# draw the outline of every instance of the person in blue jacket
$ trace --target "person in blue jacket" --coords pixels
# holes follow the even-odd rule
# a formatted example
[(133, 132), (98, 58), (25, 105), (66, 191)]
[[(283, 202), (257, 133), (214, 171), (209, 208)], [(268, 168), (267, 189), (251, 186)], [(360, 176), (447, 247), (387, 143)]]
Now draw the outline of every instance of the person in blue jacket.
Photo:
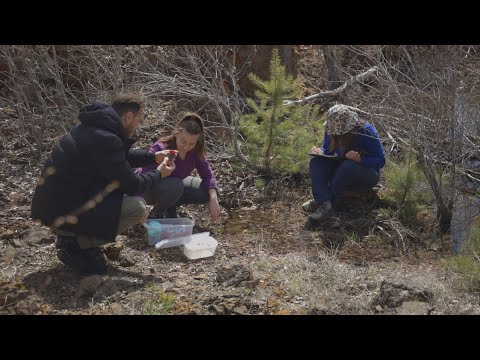
[(359, 118), (357, 114), (345, 105), (339, 104), (331, 107), (328, 111), (325, 126), (324, 142), (321, 148), (315, 146), (311, 149), (311, 153), (322, 155), (333, 155), (334, 157), (313, 156), (309, 165), (313, 198), (302, 205), (303, 210), (310, 214), (309, 218), (315, 222), (320, 222), (333, 214), (333, 208), (332, 204), (346, 190), (360, 192), (369, 191), (378, 183), (380, 170), (385, 164), (384, 150), (377, 131), (373, 125)]

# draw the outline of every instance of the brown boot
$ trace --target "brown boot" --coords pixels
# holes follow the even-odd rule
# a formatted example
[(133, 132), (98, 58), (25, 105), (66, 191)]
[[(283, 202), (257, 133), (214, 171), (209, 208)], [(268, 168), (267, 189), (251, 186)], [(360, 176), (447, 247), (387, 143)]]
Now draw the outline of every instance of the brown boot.
[(58, 235), (56, 244), (57, 252), (57, 256), (59, 260), (71, 268), (80, 275), (89, 275), (96, 274), (103, 275), (107, 273), (107, 269), (106, 258), (102, 251), (98, 248), (80, 249), (77, 241), (75, 237), (64, 236)]

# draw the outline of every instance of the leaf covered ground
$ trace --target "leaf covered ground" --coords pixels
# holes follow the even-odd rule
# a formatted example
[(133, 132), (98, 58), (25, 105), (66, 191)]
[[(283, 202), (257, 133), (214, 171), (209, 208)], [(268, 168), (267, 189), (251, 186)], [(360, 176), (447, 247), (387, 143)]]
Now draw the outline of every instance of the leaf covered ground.
[[(480, 314), (478, 295), (463, 291), (456, 274), (443, 266), (451, 245), (448, 236), (440, 236), (435, 226), (434, 212), (432, 208), (419, 213), (414, 223), (407, 227), (382, 212), (381, 194), (384, 183), (380, 184), (377, 197), (369, 200), (352, 198), (349, 205), (319, 227), (310, 225), (300, 205), (311, 196), (307, 178), (281, 179), (271, 182), (258, 182), (246, 169), (240, 170), (226, 158), (218, 158), (211, 161), (222, 191), (220, 204), (226, 209), (220, 223), (210, 223), (206, 207), (198, 205), (182, 207), (180, 214), (195, 219), (195, 232), (210, 231), (219, 243), (215, 256), (191, 261), (185, 257), (181, 247), (159, 250), (147, 245), (145, 229), (140, 225), (117, 237), (116, 246), (109, 249), (109, 275), (103, 276), (79, 277), (61, 263), (55, 256), (55, 237), (48, 229), (30, 220), (30, 203), (43, 161), (51, 148), (62, 134), (52, 133), (44, 144), (45, 151), (39, 153), (34, 140), (25, 136), (12, 108), (2, 108), (0, 112), (0, 274), (0, 314), (312, 314), (392, 314), (413, 313), (436, 314)], [(160, 133), (161, 125), (148, 115), (139, 136), (138, 148), (147, 148)], [(399, 294), (391, 289), (403, 289)]]

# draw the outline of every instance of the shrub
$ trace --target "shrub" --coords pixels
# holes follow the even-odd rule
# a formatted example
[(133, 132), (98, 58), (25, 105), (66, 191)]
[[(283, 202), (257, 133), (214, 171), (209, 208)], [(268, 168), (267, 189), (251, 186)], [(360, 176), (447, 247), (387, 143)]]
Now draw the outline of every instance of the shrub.
[(411, 223), (415, 219), (417, 214), (431, 199), (428, 185), (422, 172), (415, 161), (406, 159), (408, 160), (397, 163), (388, 160), (384, 172), (387, 185), (387, 189), (383, 193), (383, 199), (390, 206), (396, 209), (396, 214), (400, 220), (405, 224)]
[(309, 156), (307, 154), (316, 141), (320, 141), (323, 133), (322, 125), (323, 121), (320, 117), (318, 106), (313, 105), (284, 105), (284, 100), (300, 97), (302, 84), (297, 80), (286, 74), (285, 67), (281, 64), (278, 51), (274, 49), (270, 65), (270, 79), (264, 82), (254, 74), (249, 74), (249, 79), (260, 89), (255, 92), (256, 99), (246, 99), (253, 112), (241, 116), (239, 129), (245, 140), (242, 145), (244, 151), (255, 166), (265, 175), (291, 174), (306, 171), (308, 167)]

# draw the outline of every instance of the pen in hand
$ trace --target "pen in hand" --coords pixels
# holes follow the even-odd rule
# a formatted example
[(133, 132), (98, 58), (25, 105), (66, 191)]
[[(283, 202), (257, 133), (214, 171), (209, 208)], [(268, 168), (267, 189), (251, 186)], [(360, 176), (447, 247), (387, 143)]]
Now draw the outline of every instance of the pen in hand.
[(310, 151), (310, 153), (315, 154), (323, 154), (323, 150), (318, 146), (318, 142), (316, 140), (315, 144)]

